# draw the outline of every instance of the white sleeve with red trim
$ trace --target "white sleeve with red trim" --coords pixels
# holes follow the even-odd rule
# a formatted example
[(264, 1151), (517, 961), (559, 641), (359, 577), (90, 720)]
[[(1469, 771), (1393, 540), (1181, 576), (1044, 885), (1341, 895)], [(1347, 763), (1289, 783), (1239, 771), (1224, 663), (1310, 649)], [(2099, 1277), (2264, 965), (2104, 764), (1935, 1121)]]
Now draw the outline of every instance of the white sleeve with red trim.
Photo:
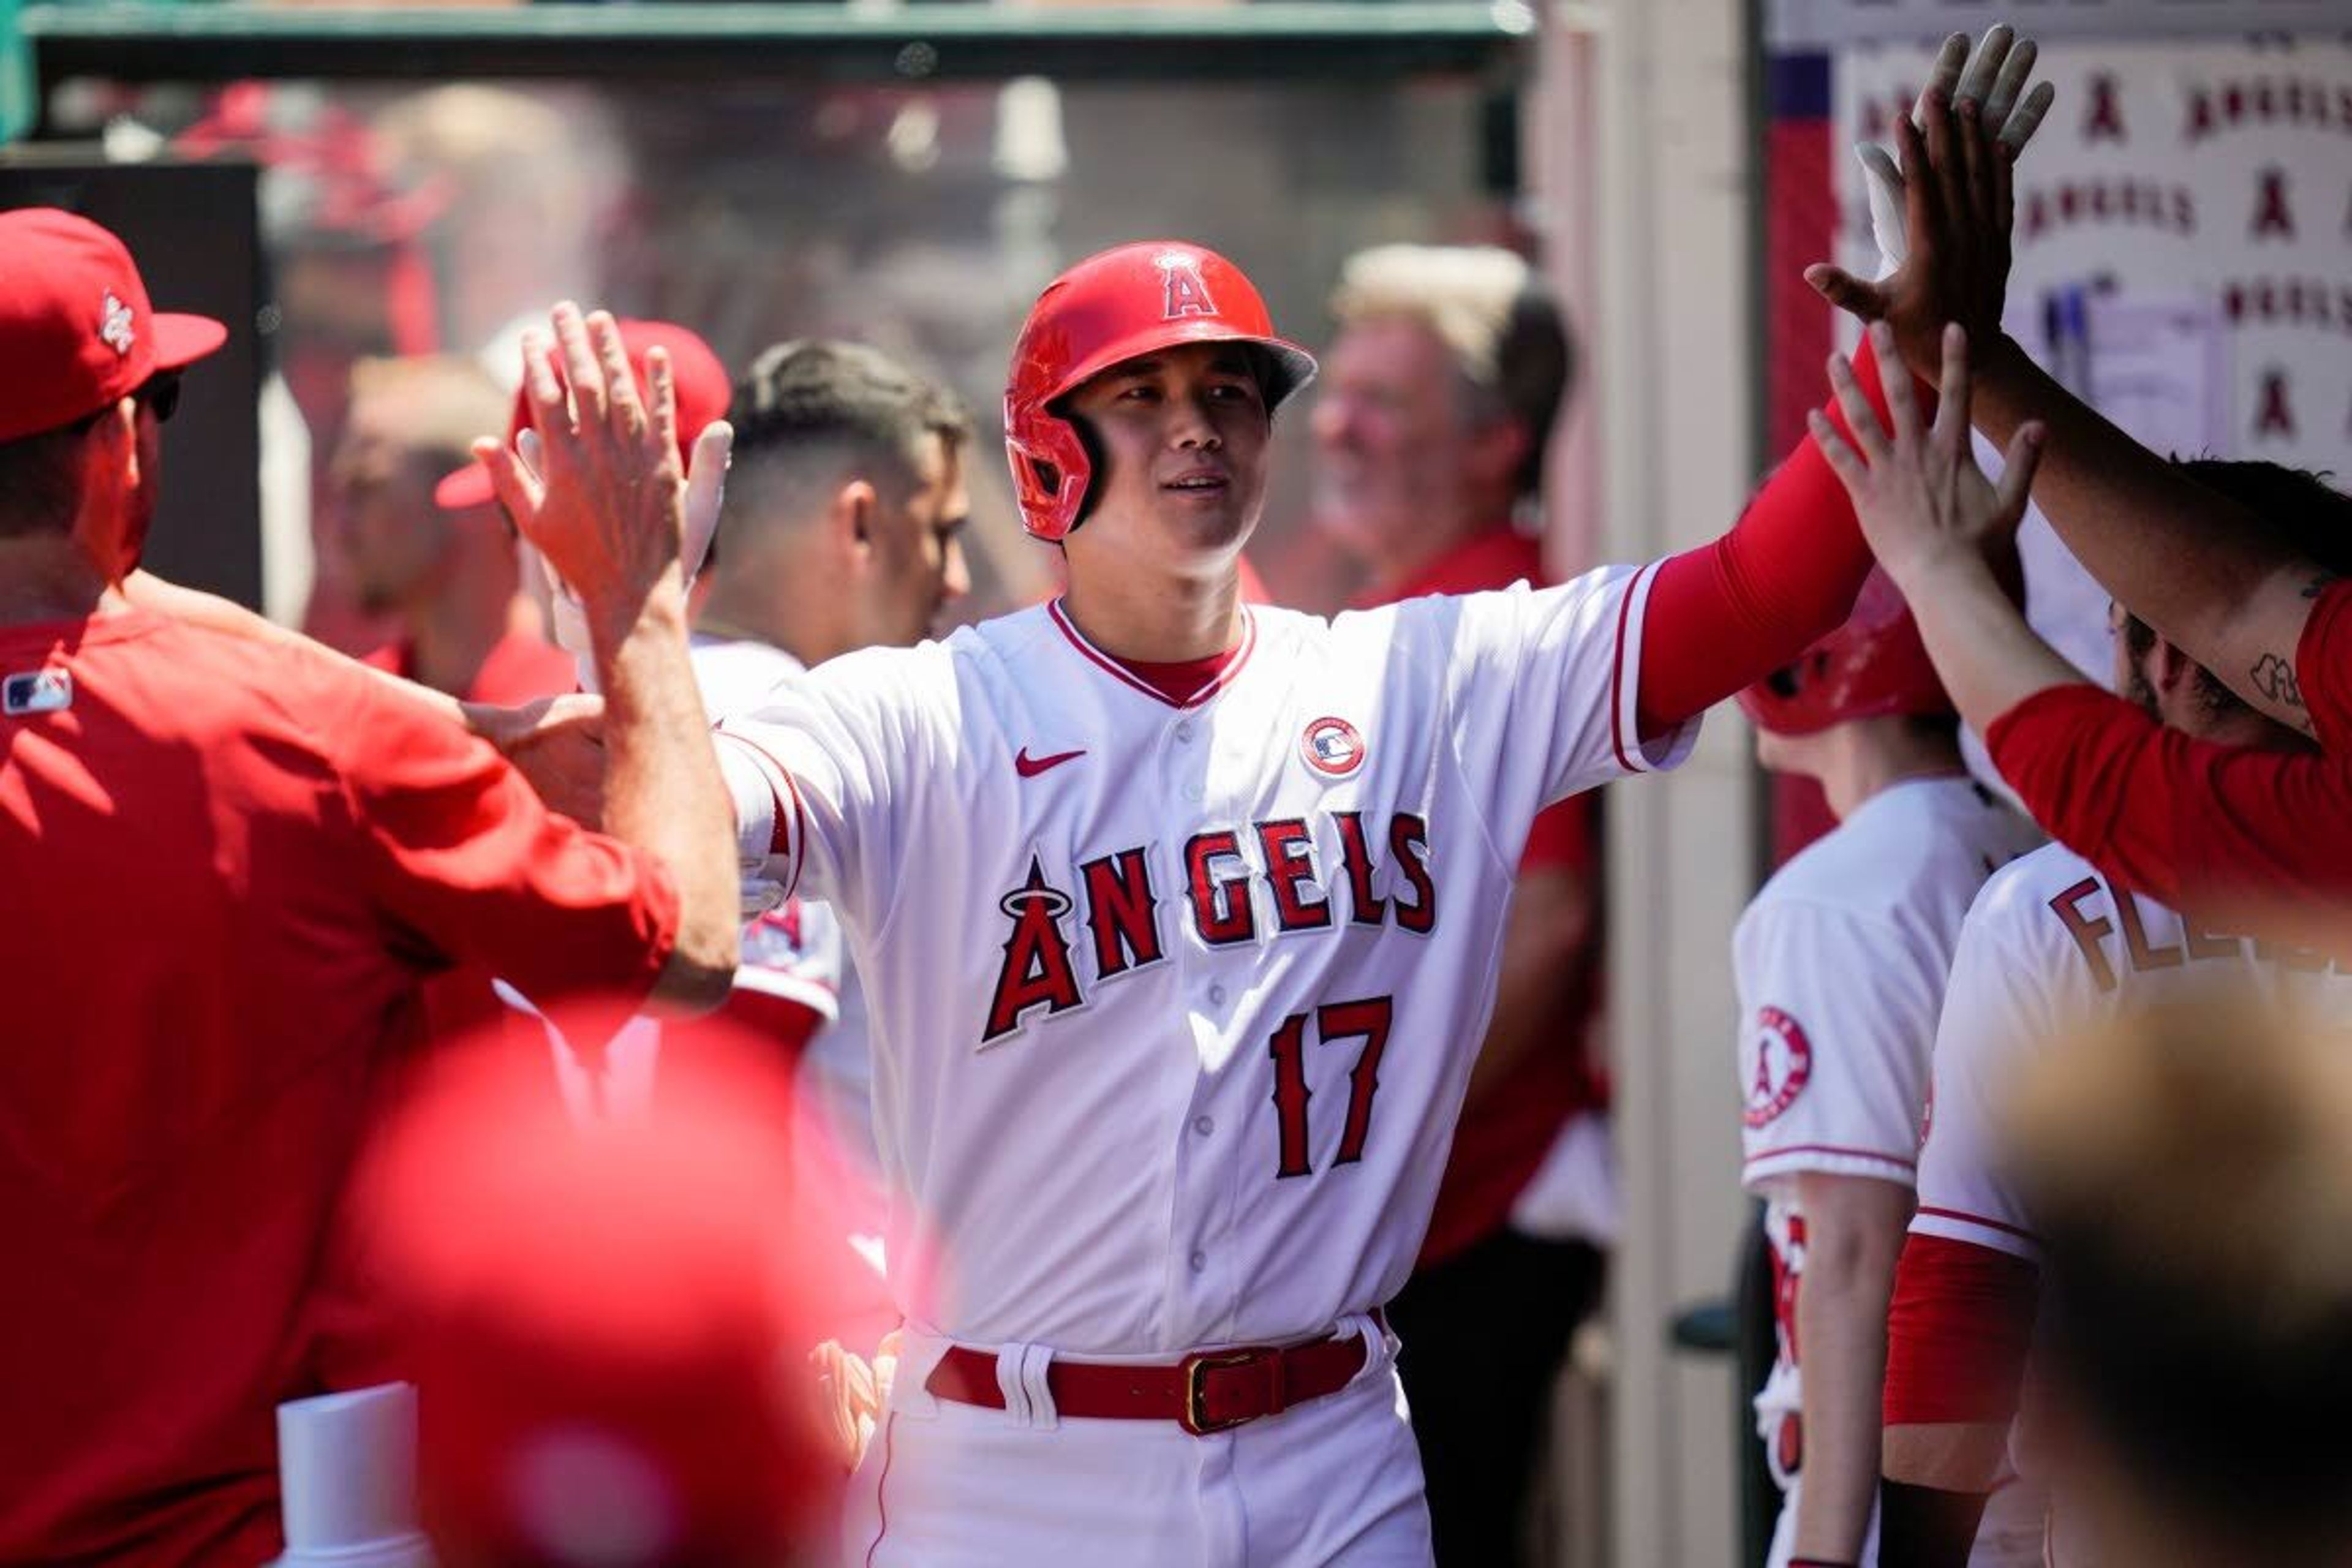
[(839, 1018), (842, 977), (846, 961), (840, 926), (828, 905), (795, 896), (752, 920), (742, 931), (741, 955), (734, 985), (800, 1004), (830, 1024)]
[(725, 714), (716, 731), (720, 762), (736, 810), (740, 860), (746, 876), (767, 878), (780, 886), (782, 897), (826, 900), (870, 930), (886, 920), (899, 884), (898, 861), (907, 826), (901, 812), (925, 788), (952, 787), (956, 694), (953, 670), (940, 644), (912, 649), (872, 649), (843, 657), (772, 692), (759, 709)]
[(1919, 1123), (1942, 979), (1939, 955), (1916, 952), (1896, 925), (1866, 912), (1787, 896), (1769, 886), (1740, 919), (1734, 939), (1735, 973), (1741, 1013), (1738, 1063), (1743, 1104), (1743, 1183), (1751, 1192), (1793, 1200), (1795, 1175), (1803, 1173), (1873, 1177), (1911, 1185), (1915, 1177)]
[[(1537, 812), (1549, 804), (1631, 773), (1670, 769), (1682, 763), (1696, 744), (1700, 721), (1694, 719), (1644, 750), (1634, 734), (1643, 616), (1656, 568), (1601, 567), (1555, 587), (1536, 590), (1522, 583), (1506, 590), (1413, 599), (1371, 616), (1396, 615), (1395, 645), (1381, 656), (1428, 660), (1444, 671), (1444, 717), (1457, 758), (1495, 825), (1514, 824), (1520, 840)], [(1515, 861), (1517, 842), (1496, 847)]]
[[(2041, 892), (2053, 868), (2079, 867), (2086, 879), (2094, 875), (2079, 858), (2054, 846), (2012, 864), (1987, 884), (1964, 921), (1936, 1045), (1931, 1114), (1921, 1156), (1918, 1205), (1910, 1229), (2039, 1261), (2039, 1247), (2017, 1196), (2000, 1169), (1997, 1153), (1998, 1118), (2020, 1075), (2067, 1016), (2081, 1015), (2095, 992), (2071, 982), (2082, 962)], [(2094, 880), (2093, 888), (2104, 900), (2106, 889)]]

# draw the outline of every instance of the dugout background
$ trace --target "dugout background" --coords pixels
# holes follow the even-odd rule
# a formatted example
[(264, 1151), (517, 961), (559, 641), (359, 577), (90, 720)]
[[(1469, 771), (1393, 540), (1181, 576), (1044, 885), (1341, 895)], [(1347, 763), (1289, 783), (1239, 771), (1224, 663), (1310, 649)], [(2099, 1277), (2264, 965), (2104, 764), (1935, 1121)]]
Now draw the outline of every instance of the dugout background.
[[(1108, 241), (1176, 229), (1232, 251), (1261, 283), (1286, 331), (1325, 342), (1324, 290), (1347, 251), (1381, 239), (1537, 241), (1581, 330), (1585, 374), (1559, 443), (1547, 540), (1555, 568), (1647, 557), (1713, 538), (1818, 397), (1833, 323), (1796, 275), (1802, 262), (1868, 244), (1845, 146), (1910, 89), (1935, 37), (2004, 16), (2040, 37), (2063, 96), (2020, 193), (2047, 184), (2053, 219), (2018, 244), (2018, 300), (2030, 345), (2062, 342), (2094, 373), (2105, 295), (2204, 323), (2141, 331), (2121, 395), (2160, 411), (2147, 387), (2200, 385), (2219, 450), (2352, 469), (2352, 118), (2287, 110), (2286, 82), (2347, 82), (2347, 0), (1739, 0), (1169, 5), (548, 5), (387, 12), (290, 4), (0, 4), (0, 130), (100, 140), (120, 159), (189, 151), (261, 163), (253, 318), (277, 323), (264, 372), (321, 452), (340, 418), (339, 377), (353, 354), (479, 344), (525, 307), (567, 289), (699, 324), (730, 360), (780, 335), (868, 336), (950, 378), (982, 419), (973, 476), (985, 612), (1043, 589), (1042, 555), (1014, 531), (992, 424), (1005, 351), (1027, 299), (1059, 266)], [(1560, 1483), (1606, 1499), (1560, 1560), (1643, 1567), (1736, 1562), (1738, 1398), (1724, 1361), (1676, 1351), (1666, 1327), (1682, 1306), (1723, 1294), (1741, 1236), (1727, 938), (1770, 837), (1743, 723), (1723, 713), (1682, 773), (1611, 798), (1610, 993), (1626, 1236), (1615, 1259), (1605, 1399), (1575, 1407), (1607, 1432), (1604, 1462)], [(331, 552), (311, 559), (308, 485), (268, 489), (274, 549), (223, 536), (188, 571), (295, 616), (313, 573), (326, 581), (312, 628), (350, 643), (370, 631), (334, 602)], [(1304, 450), (1291, 421), (1258, 559), (1276, 590), (1302, 605), (1336, 604), (1349, 583), (1302, 525)], [(201, 257), (239, 255), (237, 235), (150, 238), (126, 220), (163, 301), (193, 304)], [(464, 113), (426, 113), (422, 91), (518, 93), (538, 132), (481, 145)], [(2154, 183), (2158, 216), (2194, 207), (2195, 226), (2124, 219), (2120, 191)], [(2227, 126), (2185, 142), (2178, 132), (2202, 90)], [(258, 469), (249, 434), (215, 448), (233, 473)], [(2120, 141), (2074, 118), (2102, 101), (2124, 114)], [(2276, 170), (2293, 233), (2260, 225)], [(238, 479), (210, 521), (253, 515)], [(2181, 370), (2191, 338), (2212, 353), (2202, 381)], [(2272, 416), (2273, 371), (2290, 410), (2291, 440)], [(391, 122), (395, 157), (354, 133)]]

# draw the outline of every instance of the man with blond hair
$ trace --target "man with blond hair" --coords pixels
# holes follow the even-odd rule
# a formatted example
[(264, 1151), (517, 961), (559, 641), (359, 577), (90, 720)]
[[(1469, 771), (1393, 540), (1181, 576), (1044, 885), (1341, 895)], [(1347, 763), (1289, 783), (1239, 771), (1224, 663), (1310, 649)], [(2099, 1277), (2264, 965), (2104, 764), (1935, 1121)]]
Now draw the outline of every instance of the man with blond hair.
[[(1519, 1526), (1541, 1442), (1549, 1390), (1577, 1324), (1598, 1301), (1604, 1258), (1586, 1237), (1534, 1234), (1513, 1224), (1513, 1209), (1571, 1122), (1602, 1149), (1601, 1080), (1585, 1051), (1599, 953), (1590, 797), (1575, 796), (1540, 814), (1519, 861), (1495, 1003), (1418, 1268), (1391, 1310), (1409, 1348), (1399, 1363), (1422, 1452), (1440, 1563), (1505, 1563), (1523, 1560)], [(1346, 263), (1331, 302), (1339, 325), (1315, 412), (1317, 522), (1368, 569), (1363, 605), (1547, 582), (1538, 537), (1519, 526), (1539, 504), (1545, 445), (1573, 377), (1574, 348), (1556, 305), (1524, 259), (1501, 248), (1389, 245), (1360, 252)], [(1495, 1300), (1522, 1303), (1514, 1332), (1490, 1331)]]

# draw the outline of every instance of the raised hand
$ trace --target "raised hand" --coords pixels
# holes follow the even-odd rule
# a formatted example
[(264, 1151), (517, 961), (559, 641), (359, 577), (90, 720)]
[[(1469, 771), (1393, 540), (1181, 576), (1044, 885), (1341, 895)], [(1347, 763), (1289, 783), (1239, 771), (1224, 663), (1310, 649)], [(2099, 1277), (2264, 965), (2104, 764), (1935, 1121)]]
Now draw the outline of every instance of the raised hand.
[(541, 552), (553, 574), (580, 597), (591, 632), (616, 638), (633, 626), (646, 599), (665, 588), (683, 595), (687, 489), (676, 439), (676, 405), (667, 354), (657, 349), (647, 356), (647, 397), (640, 398), (614, 320), (602, 310), (586, 319), (568, 301), (551, 313), (554, 345), (536, 331), (524, 336), (525, 391), (536, 436), (536, 469), (513, 451), (488, 440), (475, 447), (524, 538)]
[[(731, 426), (725, 420), (713, 420), (699, 433), (688, 456), (681, 563), (689, 586), (708, 554), (722, 507), (725, 479), (731, 461)], [(585, 606), (577, 592), (551, 569), (536, 547), (526, 538), (516, 542), (519, 574), (523, 591), (539, 607), (552, 642), (573, 656), (583, 690), (593, 692), (599, 689)], [(524, 474), (536, 477), (545, 462), (536, 431), (526, 427), (516, 438), (515, 452)]]
[[(1906, 178), (1876, 149), (1865, 151), (1864, 162), (1873, 191), (1874, 228), (1894, 268), (1879, 283), (1865, 282), (1826, 262), (1807, 268), (1806, 279), (1832, 302), (1865, 320), (1889, 321), (1903, 362), (1921, 376), (1936, 374), (1943, 324), (1958, 321), (1981, 347), (1997, 342), (2010, 264), (2013, 160), (2039, 126), (2053, 96), (2047, 83), (2025, 90), (2036, 51), (2031, 41), (2011, 45), (2002, 27), (1990, 33), (1948, 89), (1958, 38), (1948, 41), (1937, 71), (1913, 116), (1896, 121), (1895, 134)], [(1900, 203), (1900, 220), (1881, 214)]]
[[(1958, 31), (1945, 39), (1912, 115), (1913, 124), (1924, 124), (1933, 103), (1979, 102), (1984, 130), (2013, 160), (2030, 142), (2054, 98), (2054, 88), (2046, 80), (2025, 91), (2039, 51), (2034, 40), (2019, 40), (2005, 23), (1990, 27), (1971, 49), (1969, 35)], [(1854, 148), (1864, 170), (1874, 237), (1881, 252), (1884, 277), (1905, 260), (1907, 253), (1905, 182), (1890, 151), (1878, 143), (1864, 142)]]
[[(1952, 324), (1940, 336), (1940, 399), (1933, 426), (1923, 427), (1907, 376), (1884, 377), (1891, 429), (1881, 424), (1844, 356), (1832, 356), (1830, 374), (1855, 438), (1851, 446), (1819, 409), (1808, 416), (1811, 433), (1853, 500), (1864, 535), (1887, 574), (1916, 603), (1915, 591), (1936, 568), (1969, 559), (1983, 561), (1990, 547), (2008, 540), (2023, 515), (2040, 451), (2042, 428), (2030, 424), (2021, 428), (2010, 447), (1999, 486), (1988, 479), (1974, 459), (1969, 433), (1969, 377), (1966, 331)], [(1882, 360), (1894, 350), (1885, 323), (1870, 327)]]

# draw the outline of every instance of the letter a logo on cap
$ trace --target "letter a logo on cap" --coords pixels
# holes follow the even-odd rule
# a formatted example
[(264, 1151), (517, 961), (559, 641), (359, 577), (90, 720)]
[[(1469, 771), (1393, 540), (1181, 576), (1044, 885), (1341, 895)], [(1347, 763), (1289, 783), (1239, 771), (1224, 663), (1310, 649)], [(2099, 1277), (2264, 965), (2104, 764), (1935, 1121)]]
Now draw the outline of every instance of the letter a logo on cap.
[(1163, 274), (1164, 294), (1164, 320), (1173, 321), (1188, 316), (1217, 316), (1219, 312), (1210, 298), (1196, 258), (1181, 252), (1166, 252), (1155, 258)]
[(119, 299), (111, 290), (107, 290), (102, 297), (101, 322), (98, 335), (121, 356), (129, 355), (134, 343), (133, 314), (130, 307)]

